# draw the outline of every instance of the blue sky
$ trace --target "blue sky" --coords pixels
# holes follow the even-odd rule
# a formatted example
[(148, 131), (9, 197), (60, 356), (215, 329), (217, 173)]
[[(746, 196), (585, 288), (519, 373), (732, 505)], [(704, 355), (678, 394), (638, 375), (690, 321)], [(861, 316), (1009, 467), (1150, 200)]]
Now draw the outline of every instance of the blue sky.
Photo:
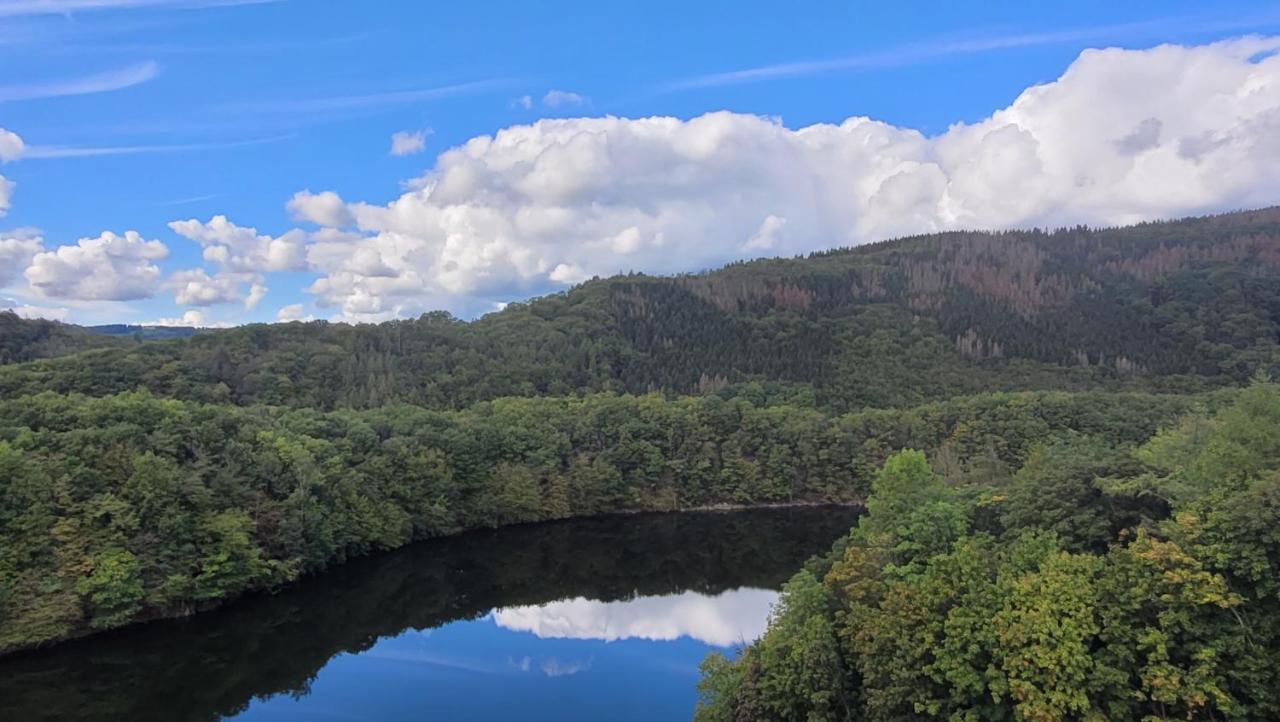
[[(0, 0), (0, 127), (17, 137), (0, 172), (11, 184), (0, 232), (0, 304), (81, 323), (182, 318), (212, 324), (313, 317), (369, 322), (442, 307), (468, 317), (601, 273), (693, 271), (742, 257), (787, 254), (948, 227), (1003, 227), (1075, 222), (1112, 223), (1277, 201), (1276, 148), (1258, 129), (1280, 114), (1274, 36), (1280, 33), (1280, 9), (1270, 2), (872, 3), (649, 2), (643, 3), (200, 2), (196, 0)], [(1083, 180), (1065, 157), (1124, 167)], [(1055, 82), (1053, 97), (1012, 105), (1029, 87)], [(1074, 135), (1116, 108), (1114, 126)], [(1241, 157), (1258, 162), (1227, 179), (1213, 168), (1241, 166)], [(441, 161), (440, 153), (500, 132), (498, 143), (477, 141)], [(1082, 59), (1085, 50), (1111, 46), (1126, 52)], [(859, 128), (839, 125), (862, 115), (884, 124)], [(1234, 98), (1228, 112), (1207, 112), (1220, 97)], [(1181, 55), (1151, 50), (1163, 42), (1181, 44)], [(657, 116), (676, 118), (677, 125), (632, 122)], [(568, 119), (562, 124), (519, 129), (544, 118)], [(404, 133), (400, 155), (391, 152), (394, 133)], [(844, 130), (799, 131), (819, 123)], [(1159, 84), (1178, 90), (1145, 97)], [(168, 224), (190, 220), (185, 235)]]

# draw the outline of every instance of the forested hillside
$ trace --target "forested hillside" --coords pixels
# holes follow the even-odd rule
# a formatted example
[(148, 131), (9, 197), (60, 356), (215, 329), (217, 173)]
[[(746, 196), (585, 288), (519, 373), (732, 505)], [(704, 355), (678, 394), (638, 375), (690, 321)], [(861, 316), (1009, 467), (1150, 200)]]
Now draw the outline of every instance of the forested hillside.
[(902, 451), (889, 458), (872, 483), (865, 516), (829, 557), (811, 562), (788, 583), (765, 636), (733, 660), (715, 654), (705, 662), (698, 722), (773, 720), (1035, 720), (1271, 720), (1280, 715), (1280, 385), (1259, 382), (1224, 409), (1189, 413), (1136, 447), (1113, 435), (1068, 432), (1043, 436), (1012, 475), (958, 475), (938, 452)]
[(0, 310), (0, 365), (17, 363), (39, 359), (68, 355), (91, 349), (104, 348), (117, 348), (129, 344), (128, 340), (109, 337), (77, 326), (44, 320), (25, 320), (9, 310)]
[(1101, 552), (1118, 531), (1180, 504), (1124, 453), (1182, 415), (1209, 413), (1234, 400), (1251, 377), (1280, 372), (1280, 208), (1109, 230), (941, 234), (798, 258), (745, 263), (699, 275), (665, 278), (632, 275), (601, 279), (466, 323), (441, 312), (379, 325), (351, 326), (319, 322), (248, 326), (172, 339), (120, 338), (0, 313), (0, 560), (0, 653), (151, 618), (189, 614), (249, 591), (272, 588), (357, 555), (466, 529), (598, 513), (772, 503), (862, 502), (874, 488), (877, 470), (899, 448), (925, 449), (939, 473), (965, 490), (996, 490), (941, 512), (964, 529), (1018, 529), (1035, 513), (1041, 487), (1086, 472), (1053, 466), (1065, 460), (1122, 474), (1143, 491), (1100, 497), (1084, 488), (1044, 488), (1046, 507), (1066, 515), (1060, 536), (1087, 526), (1089, 549)]
[(757, 407), (742, 399), (591, 396), (584, 399), (500, 399), (454, 413), (399, 405), (363, 412), (244, 408), (160, 399), (144, 391), (102, 398), (46, 394), (0, 402), (0, 652), (155, 617), (187, 614), (250, 590), (269, 588), (360, 554), (464, 529), (609, 512), (777, 502), (849, 502), (863, 499), (879, 466), (894, 450), (908, 446), (933, 450), (955, 474), (1002, 478), (1022, 464), (1037, 440), (1072, 432), (1137, 444), (1165, 422), (1199, 405), (1219, 406), (1238, 392), (1222, 391), (1198, 399), (1173, 395), (1028, 393), (977, 396), (902, 410), (879, 410), (838, 416), (791, 406)]
[[(991, 390), (1107, 388), (1188, 391), (1243, 383), (1259, 370), (1280, 373), (1280, 209), (1119, 228), (930, 235), (794, 259), (749, 262), (702, 274), (670, 278), (631, 275), (590, 281), (565, 293), (514, 305), (468, 324), (439, 312), (411, 320), (356, 327), (319, 322), (252, 326), (200, 334), (189, 340), (102, 350), (0, 369), (0, 393), (11, 396), (48, 390), (103, 396), (144, 386), (159, 395), (213, 403), (264, 404), (319, 408), (373, 408), (392, 401), (455, 409), (502, 396), (556, 395), (601, 392), (703, 393), (763, 381), (766, 393), (839, 411), (903, 405)], [(9, 351), (14, 361), (53, 354)]]

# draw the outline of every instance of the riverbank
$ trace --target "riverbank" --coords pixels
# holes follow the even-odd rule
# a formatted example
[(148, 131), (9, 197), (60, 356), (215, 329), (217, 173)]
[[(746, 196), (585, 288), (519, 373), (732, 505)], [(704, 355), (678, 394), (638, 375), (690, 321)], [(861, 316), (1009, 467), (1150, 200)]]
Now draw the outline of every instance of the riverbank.
[(5, 553), (0, 568), (0, 648), (7, 652), (155, 619), (196, 614), (252, 591), (275, 589), (362, 556), (465, 530), (602, 514), (854, 502), (867, 493), (874, 471), (894, 448), (990, 448), (999, 464), (1021, 463), (1033, 440), (1058, 431), (1081, 431), (1118, 440), (1149, 437), (1163, 419), (1175, 418), (1203, 397), (1057, 393), (984, 395), (913, 409), (834, 416), (811, 409), (757, 406), (713, 397), (667, 400), (655, 397), (511, 398), (457, 412), (403, 406), (336, 412), (206, 404), (129, 393), (99, 398), (48, 395), (0, 401), (0, 472), (8, 480), (0, 497)]
[(337, 572), (346, 566), (402, 550), (417, 545), (453, 539), (458, 540), (469, 535), (506, 529), (639, 516), (659, 516), (677, 514), (727, 514), (756, 511), (833, 508), (862, 510), (864, 505), (860, 502), (790, 500), (755, 504), (735, 504), (727, 503), (700, 505), (671, 509), (639, 508), (499, 525), (455, 530), (447, 533), (412, 540), (402, 546), (372, 551), (366, 554), (350, 557), (343, 562), (301, 575), (270, 588), (247, 590), (237, 595), (220, 598), (192, 608), (164, 612), (138, 618), (129, 623), (102, 630), (85, 630), (36, 644), (0, 650), (0, 660), (13, 659), (29, 653), (39, 653), (58, 646), (100, 635), (132, 631), (155, 623), (183, 619), (214, 612), (250, 597), (284, 593), (323, 576)]
[[(701, 602), (665, 608), (693, 615), (682, 628), (714, 632), (735, 616), (706, 616), (706, 600), (740, 589), (776, 589), (809, 557), (823, 552), (857, 520), (857, 511), (843, 507), (600, 516), (474, 531), (408, 545), (397, 550), (354, 560), (270, 594), (252, 594), (195, 617), (142, 624), (0, 659), (0, 719), (159, 722), (230, 719), (270, 697), (287, 706), (309, 694), (349, 706), (353, 717), (387, 719), (355, 696), (334, 697), (329, 683), (358, 666), (386, 664), (375, 678), (407, 694), (423, 694), (433, 702), (467, 693), (449, 668), (380, 660), (380, 642), (402, 636), (437, 653), (464, 628), (483, 628), (485, 641), (463, 647), (467, 660), (484, 663), (499, 676), (461, 672), (476, 684), (498, 684), (490, 694), (513, 700), (535, 683), (558, 685), (565, 679), (543, 674), (545, 658), (590, 657), (586, 642), (528, 634), (495, 648), (491, 638), (503, 629), (488, 616), (491, 609), (530, 610), (551, 604), (557, 618), (594, 628), (589, 608), (649, 599), (640, 606), (652, 615), (655, 601), (693, 591)], [(606, 646), (629, 657), (639, 644), (689, 650), (690, 641), (654, 642), (646, 637)], [(530, 710), (556, 709), (555, 719), (575, 719), (567, 707), (545, 707), (552, 702), (529, 700)], [(691, 709), (695, 687), (683, 670), (679, 698)], [(534, 657), (528, 672), (506, 662), (515, 653)], [(608, 718), (597, 706), (592, 709), (587, 719)], [(605, 660), (597, 655), (595, 667), (607, 675)], [(315, 718), (301, 707), (293, 719)], [(360, 684), (352, 693), (367, 695), (368, 686)], [(415, 675), (416, 683), (404, 684), (405, 675)], [(450, 683), (432, 685), (443, 674)], [(564, 616), (566, 599), (574, 616)]]

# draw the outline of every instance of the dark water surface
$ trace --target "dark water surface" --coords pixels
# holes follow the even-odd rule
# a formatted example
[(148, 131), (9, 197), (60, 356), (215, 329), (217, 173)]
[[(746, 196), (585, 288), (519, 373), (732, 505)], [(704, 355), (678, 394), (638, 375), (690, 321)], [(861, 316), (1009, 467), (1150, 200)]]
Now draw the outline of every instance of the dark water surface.
[(846, 508), (799, 508), (734, 512), (622, 516), (522, 526), (419, 543), (388, 554), (352, 562), (274, 595), (258, 595), (189, 619), (154, 623), (0, 660), (0, 720), (380, 720), (687, 720), (696, 699), (697, 664), (708, 651), (736, 646), (762, 632), (777, 588), (812, 554), (824, 551), (852, 525), (857, 512)]

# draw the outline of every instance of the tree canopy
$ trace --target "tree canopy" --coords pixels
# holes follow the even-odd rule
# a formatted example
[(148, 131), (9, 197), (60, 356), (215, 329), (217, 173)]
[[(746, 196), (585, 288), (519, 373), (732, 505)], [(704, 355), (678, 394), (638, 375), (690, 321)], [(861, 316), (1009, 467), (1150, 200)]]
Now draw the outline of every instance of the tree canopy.
[[(715, 655), (704, 664), (698, 720), (1099, 720), (1272, 719), (1280, 715), (1280, 585), (1280, 385), (1260, 381), (1215, 413), (1202, 408), (1167, 423), (1145, 443), (1114, 445), (1114, 437), (1083, 438), (1074, 431), (1030, 450), (1013, 478), (947, 480), (932, 470), (919, 451), (903, 450), (888, 458), (872, 484), (867, 513), (828, 557), (809, 563), (788, 585), (767, 633), (732, 660)], [(1046, 497), (1038, 505), (1028, 498), (1038, 490)]]

